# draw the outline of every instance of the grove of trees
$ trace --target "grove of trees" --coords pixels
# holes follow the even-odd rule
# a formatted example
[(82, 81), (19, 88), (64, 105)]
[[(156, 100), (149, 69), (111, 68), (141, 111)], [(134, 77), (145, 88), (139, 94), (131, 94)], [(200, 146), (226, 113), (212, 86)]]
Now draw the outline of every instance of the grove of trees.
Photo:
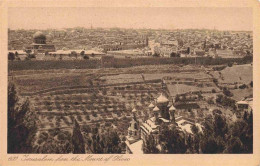
[(30, 106), (30, 102), (28, 98), (20, 105), (17, 103), (19, 103), (19, 99), (17, 93), (15, 85), (13, 83), (9, 83), (8, 86), (8, 134), (7, 149), (8, 153), (30, 153), (32, 152), (34, 137), (36, 133), (37, 129), (37, 118), (34, 112), (31, 108)]
[(211, 116), (206, 117), (203, 123), (203, 127), (202, 132), (197, 126), (193, 125), (191, 128), (193, 134), (185, 133), (181, 131), (175, 126), (170, 127), (168, 126), (164, 126), (160, 129), (158, 143), (152, 135), (147, 137), (143, 145), (143, 149), (144, 153), (180, 153), (178, 154), (187, 153), (193, 153), (216, 154), (221, 153), (234, 154), (238, 154), (253, 153), (253, 113), (252, 111), (249, 113), (245, 112), (243, 118), (238, 120), (234, 122), (228, 122), (226, 118), (221, 114), (215, 113), (213, 117)]

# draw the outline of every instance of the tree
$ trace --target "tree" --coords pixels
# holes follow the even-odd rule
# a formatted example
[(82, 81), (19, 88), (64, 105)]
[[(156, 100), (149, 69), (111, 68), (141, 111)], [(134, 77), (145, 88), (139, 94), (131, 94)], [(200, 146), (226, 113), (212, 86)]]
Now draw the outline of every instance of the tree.
[(247, 86), (244, 84), (243, 84), (238, 87), (241, 89), (245, 89)]
[(156, 52), (153, 54), (153, 57), (160, 57), (160, 54)]
[(232, 67), (233, 65), (230, 61), (228, 64), (228, 67)]
[(112, 131), (108, 130), (108, 132), (105, 132), (102, 136), (102, 144), (104, 145), (103, 149), (104, 147), (103, 153), (114, 153), (118, 154), (122, 152), (120, 145), (121, 141), (116, 131)]
[(175, 98), (175, 102), (181, 101), (180, 100), (180, 96), (177, 94)]
[(15, 54), (11, 52), (9, 52), (8, 55), (8, 60), (9, 60), (13, 61), (15, 58)]
[(36, 58), (35, 54), (28, 54), (28, 56), (26, 56), (30, 59), (32, 59)]
[(84, 55), (83, 57), (86, 61), (87, 59), (88, 61), (89, 57), (88, 55)]
[(71, 51), (71, 54), (70, 55), (75, 57), (76, 59), (78, 55), (76, 51)]
[(216, 93), (216, 90), (214, 89), (212, 89), (212, 93)]
[(200, 151), (200, 142), (201, 136), (200, 135), (202, 134), (195, 134), (194, 137), (194, 142), (193, 140), (194, 144), (194, 149), (196, 153), (199, 153)]
[(8, 86), (8, 143), (7, 145), (8, 153), (28, 153), (32, 152), (32, 144), (37, 130), (36, 126), (37, 118), (34, 112), (35, 111), (31, 111), (30, 104), (28, 97), (24, 103), (19, 107), (17, 104), (19, 101), (15, 87), (14, 83), (9, 83)]
[(156, 142), (154, 137), (151, 133), (150, 135), (146, 137), (144, 142), (143, 145), (143, 152), (146, 154), (154, 154), (159, 153), (159, 151), (157, 147), (156, 146)]
[(80, 127), (76, 119), (74, 119), (74, 125), (72, 138), (73, 152), (75, 154), (84, 154), (85, 152), (85, 145), (83, 137), (81, 132)]
[(223, 89), (224, 96), (225, 95), (229, 97), (232, 97), (233, 96), (232, 92), (230, 92), (225, 86)]
[(187, 50), (187, 54), (190, 54), (190, 47), (188, 47)]
[(246, 121), (247, 121), (248, 117), (248, 115), (247, 111), (245, 111), (243, 116), (243, 120)]
[(223, 138), (226, 133), (227, 133), (228, 129), (227, 123), (225, 118), (221, 115), (217, 114), (215, 114), (214, 119), (214, 124), (213, 122), (214, 128), (215, 136), (221, 136)]
[(196, 125), (192, 125), (191, 128), (192, 133), (195, 135), (199, 133), (199, 129)]
[(172, 52), (170, 55), (170, 57), (180, 57), (180, 54), (175, 52)]
[(93, 53), (91, 53), (91, 57), (95, 57), (95, 54)]
[(239, 138), (237, 137), (232, 137), (229, 142), (228, 144), (229, 144), (228, 148), (227, 149), (227, 153), (233, 153), (237, 154), (239, 153), (243, 153), (244, 149), (243, 148), (243, 144)]
[(185, 142), (185, 138), (184, 133), (180, 131), (174, 126), (171, 128), (165, 125), (166, 126), (162, 126), (162, 128), (159, 134), (160, 146), (161, 144), (162, 149), (162, 153), (166, 153), (177, 154), (185, 153), (187, 149), (187, 146)]
[(251, 81), (250, 84), (251, 87), (253, 87), (253, 81)]
[(85, 54), (85, 51), (81, 51), (80, 54), (83, 58)]
[(208, 136), (210, 137), (203, 137), (202, 141), (201, 142), (201, 149), (203, 153), (210, 154), (215, 154), (219, 152), (218, 145), (217, 141), (216, 140), (213, 136)]
[(92, 127), (91, 133), (87, 135), (86, 141), (90, 151), (93, 153), (97, 154), (104, 153), (108, 153), (112, 154), (113, 153), (118, 154), (122, 152), (122, 145), (121, 140), (119, 137), (119, 136), (115, 130), (111, 128), (109, 128), (105, 130), (100, 130), (96, 127), (94, 127), (93, 129)]

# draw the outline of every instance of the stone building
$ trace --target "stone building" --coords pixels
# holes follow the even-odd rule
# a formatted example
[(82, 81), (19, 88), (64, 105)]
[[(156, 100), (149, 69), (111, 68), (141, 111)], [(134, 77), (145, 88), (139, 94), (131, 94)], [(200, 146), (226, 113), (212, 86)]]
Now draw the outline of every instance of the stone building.
[(191, 126), (194, 125), (198, 126), (199, 130), (202, 131), (201, 125), (195, 122), (195, 120), (182, 117), (182, 116), (175, 117), (176, 108), (174, 107), (172, 103), (164, 94), (160, 94), (160, 96), (155, 99), (148, 107), (149, 112), (149, 116), (147, 120), (141, 122), (137, 120), (136, 115), (137, 110), (133, 108), (132, 114), (133, 112), (133, 117), (130, 123), (128, 130), (128, 135), (126, 138), (126, 153), (130, 153), (138, 154), (143, 153), (142, 148), (144, 142), (148, 136), (152, 134), (154, 138), (157, 145), (159, 145), (159, 135), (161, 127), (165, 125), (170, 126), (174, 126), (185, 134), (193, 134), (191, 131)]
[(41, 32), (40, 31), (36, 32), (33, 36), (33, 43), (29, 46), (25, 48), (25, 51), (31, 53), (35, 54), (36, 56), (39, 53), (45, 54), (49, 52), (54, 52), (56, 50), (54, 45), (52, 44), (47, 44), (46, 41), (46, 36)]

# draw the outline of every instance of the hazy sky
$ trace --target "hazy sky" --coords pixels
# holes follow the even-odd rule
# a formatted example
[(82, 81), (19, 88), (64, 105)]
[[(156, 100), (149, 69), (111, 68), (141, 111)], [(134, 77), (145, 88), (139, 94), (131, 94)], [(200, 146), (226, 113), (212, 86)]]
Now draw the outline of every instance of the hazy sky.
[(215, 28), (221, 30), (253, 30), (253, 16), (252, 9), (248, 8), (171, 8), (131, 8), (64, 8), (58, 8), (54, 7), (52, 8), (9, 8), (8, 13), (8, 25), (10, 29), (37, 29), (58, 28), (85, 27), (89, 28), (92, 24), (93, 27), (104, 27), (139, 28), (150, 28), (155, 29), (160, 28), (164, 29), (183, 28), (202, 28), (211, 29)]

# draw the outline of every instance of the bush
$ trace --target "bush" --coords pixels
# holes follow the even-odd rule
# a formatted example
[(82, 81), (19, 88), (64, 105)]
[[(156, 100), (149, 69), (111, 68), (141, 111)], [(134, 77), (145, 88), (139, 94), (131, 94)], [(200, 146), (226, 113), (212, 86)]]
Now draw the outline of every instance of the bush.
[(67, 139), (67, 135), (66, 135), (63, 133), (59, 133), (57, 136), (58, 139), (61, 140), (66, 140)]
[(229, 97), (232, 97), (233, 95), (233, 93), (229, 91), (225, 86), (223, 89), (224, 96), (225, 95)]
[(244, 83), (243, 85), (240, 85), (239, 88), (241, 89), (245, 89), (247, 87)]
[(214, 102), (212, 98), (211, 98), (207, 100), (207, 103), (210, 104), (214, 104)]
[(155, 52), (153, 55), (153, 57), (160, 57), (160, 54)]
[(13, 61), (15, 58), (15, 54), (11, 52), (9, 52), (8, 55), (8, 60), (9, 60)]
[(28, 57), (29, 59), (33, 59), (37, 57), (33, 54), (29, 54)]
[(251, 87), (253, 87), (253, 81), (251, 81), (250, 84)]
[(88, 61), (89, 57), (88, 55), (84, 55), (83, 57), (86, 61), (87, 59)]
[(180, 54), (175, 52), (172, 52), (170, 55), (170, 57), (180, 57)]
[(236, 108), (236, 104), (235, 100), (232, 99), (228, 97), (222, 95), (218, 95), (216, 99), (216, 103), (221, 104), (219, 105), (231, 107), (234, 109)]

